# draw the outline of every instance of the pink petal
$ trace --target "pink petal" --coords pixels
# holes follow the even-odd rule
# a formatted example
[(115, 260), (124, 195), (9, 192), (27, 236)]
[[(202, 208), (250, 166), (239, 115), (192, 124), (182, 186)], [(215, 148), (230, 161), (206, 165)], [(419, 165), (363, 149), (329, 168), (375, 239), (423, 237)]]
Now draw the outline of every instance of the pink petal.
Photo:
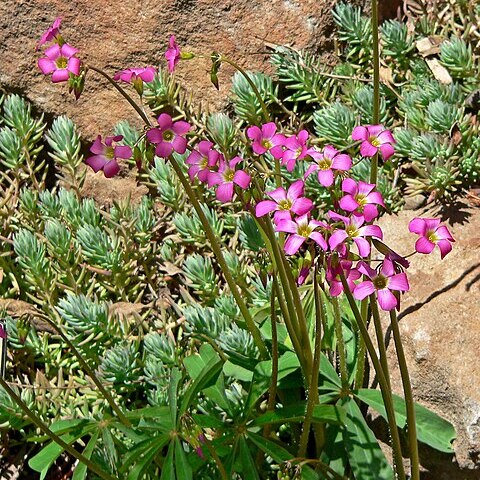
[(293, 201), (297, 199), (303, 195), (304, 191), (304, 182), (301, 180), (297, 180), (291, 184), (287, 192), (287, 198)]
[(234, 187), (233, 182), (227, 182), (218, 186), (216, 193), (216, 196), (218, 200), (224, 203), (231, 201), (233, 197)]
[(358, 193), (365, 196), (369, 195), (375, 187), (375, 185), (373, 184), (367, 183), (360, 180), (358, 183)]
[(288, 238), (285, 243), (284, 250), (287, 255), (293, 255), (296, 253), (306, 240), (305, 237), (294, 234), (293, 234), (288, 237)]
[(275, 123), (274, 122), (270, 122), (265, 124), (262, 126), (262, 133), (264, 138), (268, 138), (269, 139), (273, 137), (275, 133), (277, 128)]
[(366, 127), (362, 126), (358, 126), (356, 127), (355, 127), (352, 133), (352, 139), (357, 141), (358, 140), (366, 140), (369, 136), (368, 132)]
[(371, 136), (378, 136), (383, 130), (384, 132), (384, 128), (382, 125), (378, 124), (376, 125), (368, 125), (367, 127), (368, 135)]
[(313, 202), (309, 199), (305, 197), (301, 197), (294, 201), (292, 207), (291, 206), (291, 211), (298, 215), (303, 215), (309, 212), (313, 207)]
[(435, 247), (435, 243), (431, 242), (427, 237), (422, 236), (417, 240), (415, 245), (415, 249), (418, 253), (429, 254), (432, 252)]
[(270, 139), (271, 143), (275, 146), (283, 146), (285, 142), (285, 136), (281, 134), (276, 134)]
[(188, 122), (182, 121), (178, 121), (174, 123), (173, 124), (171, 130), (178, 135), (184, 135), (189, 132), (190, 128), (191, 130), (191, 126)]
[(327, 242), (325, 240), (323, 236), (320, 232), (312, 232), (309, 237), (310, 238), (316, 242), (322, 249), (326, 251), (328, 248)]
[(55, 61), (61, 54), (60, 46), (56, 43), (49, 47), (44, 51), (45, 55), (51, 60)]
[(223, 182), (223, 179), (221, 174), (217, 172), (209, 172), (208, 175), (207, 181), (209, 187), (219, 184)]
[(90, 151), (95, 154), (100, 155), (104, 154), (105, 152), (105, 146), (102, 144), (100, 135), (99, 134), (90, 148)]
[(364, 236), (372, 236), (381, 239), (383, 239), (383, 233), (380, 227), (376, 225), (368, 225), (361, 227), (359, 230), (359, 235)]
[(396, 142), (390, 130), (383, 130), (379, 135), (378, 133), (377, 138), (380, 142), (382, 144), (388, 143), (392, 144), (396, 143)]
[(70, 45), (65, 43), (66, 44), (63, 44), (60, 50), (61, 55), (67, 58), (69, 58), (78, 53), (78, 49), (77, 49)]
[(380, 192), (372, 192), (365, 196), (368, 203), (372, 203), (382, 205), (384, 208), (385, 206), (382, 195), (381, 196)]
[(282, 221), (286, 220), (287, 221), (291, 221), (291, 216), (292, 218), (290, 211), (286, 210), (276, 210), (274, 216), (274, 222), (276, 226)]
[(426, 227), (425, 220), (422, 218), (416, 217), (409, 222), (409, 224), (408, 228), (410, 232), (415, 233), (420, 235), (424, 235), (426, 232)]
[(363, 211), (364, 217), (366, 222), (370, 222), (377, 217), (378, 217), (379, 211), (378, 213), (378, 209), (375, 205), (371, 204), (368, 204), (364, 206)]
[(308, 138), (309, 138), (309, 134), (307, 130), (302, 130), (298, 133), (297, 137), (298, 141), (302, 144), (305, 144)]
[(313, 172), (319, 169), (319, 167), (316, 163), (312, 163), (308, 168), (306, 172), (305, 173), (304, 177), (305, 179)]
[(367, 257), (370, 253), (370, 245), (368, 241), (361, 237), (355, 237), (353, 240), (356, 245), (358, 249), (359, 255), (362, 257)]
[(339, 214), (331, 210), (329, 210), (328, 212), (328, 216), (332, 219), (335, 220), (343, 221), (344, 224), (347, 225), (350, 223), (350, 219), (347, 217)]
[(211, 172), (206, 168), (198, 171), (198, 175), (197, 176), (200, 182), (204, 183), (208, 181), (208, 176)]
[(132, 154), (132, 149), (128, 146), (116, 146), (114, 149), (114, 156), (117, 158), (127, 159), (131, 158)]
[(147, 132), (146, 136), (149, 142), (156, 144), (162, 142), (163, 138), (161, 131), (157, 128), (153, 128), (148, 131)]
[(198, 151), (194, 150), (189, 154), (189, 155), (185, 161), (186, 164), (191, 165), (198, 165), (201, 160), (203, 159), (203, 155), (201, 155)]
[(169, 114), (165, 113), (163, 113), (158, 117), (157, 121), (162, 131), (169, 129), (171, 129), (173, 122), (172, 123), (172, 118)]
[(335, 281), (335, 280), (330, 283), (330, 285), (329, 292), (332, 297), (336, 297), (340, 295), (343, 291), (343, 286), (341, 282), (339, 281)]
[(451, 235), (447, 227), (443, 225), (443, 226), (438, 227), (435, 233), (438, 237), (439, 239), (443, 240), (445, 239), (453, 242), (455, 241)]
[(51, 60), (47, 58), (39, 58), (38, 61), (38, 66), (42, 73), (46, 75), (52, 73), (56, 68), (56, 67), (55, 63)]
[(252, 145), (252, 148), (255, 154), (256, 153), (258, 155), (263, 155), (268, 149), (265, 147), (259, 142), (255, 141)]
[(375, 278), (377, 276), (377, 272), (365, 262), (361, 261), (363, 262), (359, 262), (357, 266), (357, 270), (362, 274), (367, 276), (371, 279)]
[(88, 165), (95, 171), (93, 172), (97, 172), (102, 169), (107, 162), (105, 158), (101, 155), (95, 155), (86, 159), (85, 162)]
[(295, 234), (297, 232), (298, 226), (294, 221), (288, 219), (284, 219), (284, 220), (279, 221), (276, 227), (276, 231), (286, 232), (289, 233), (293, 233)]
[(338, 154), (338, 150), (336, 150), (333, 146), (329, 145), (327, 145), (323, 150), (323, 156), (327, 158), (328, 159), (333, 160), (334, 157)]
[(344, 154), (340, 154), (334, 157), (331, 167), (334, 169), (345, 171), (349, 170), (352, 166), (352, 160), (349, 155)]
[(384, 160), (388, 160), (394, 153), (395, 151), (393, 146), (389, 144), (385, 143), (387, 144), (380, 145), (380, 147), (379, 148), (381, 153)]
[(375, 291), (375, 288), (372, 282), (368, 280), (362, 282), (356, 286), (353, 292), (353, 294), (354, 298), (358, 300), (362, 300)]
[(347, 178), (342, 181), (342, 191), (343, 191), (350, 194), (351, 195), (355, 195), (358, 191), (357, 183), (351, 178)]
[(272, 198), (278, 203), (283, 200), (287, 200), (287, 194), (284, 188), (280, 187), (272, 191), (266, 192), (266, 194)]
[(250, 139), (254, 140), (261, 141), (262, 137), (262, 133), (259, 127), (257, 126), (252, 126), (247, 129), (247, 135)]
[(438, 219), (434, 219), (426, 218), (425, 221), (426, 231), (436, 231), (440, 224), (440, 220)]
[(145, 69), (140, 75), (143, 81), (146, 83), (152, 82), (155, 77), (156, 71), (154, 67), (146, 67)]
[(277, 209), (277, 203), (273, 201), (269, 200), (265, 200), (260, 202), (256, 205), (256, 209), (255, 211), (256, 217), (261, 217)]
[(169, 157), (173, 152), (173, 147), (171, 143), (163, 141), (161, 141), (157, 146), (155, 150), (155, 153), (158, 157), (165, 158)]
[(242, 170), (237, 170), (234, 175), (233, 182), (238, 185), (243, 189), (247, 189), (250, 183), (251, 179), (250, 175), (245, 172)]
[(390, 258), (386, 257), (383, 262), (381, 270), (381, 274), (387, 277), (390, 277), (395, 274), (395, 272), (392, 260)]
[(274, 158), (278, 160), (283, 158), (284, 152), (283, 147), (280, 145), (276, 146), (275, 146), (270, 149), (270, 152)]
[(213, 146), (213, 143), (209, 141), (205, 140), (203, 140), (199, 142), (197, 146), (199, 152), (206, 156), (209, 154)]
[(318, 173), (318, 179), (320, 183), (321, 184), (325, 187), (329, 187), (333, 184), (334, 180), (333, 170), (329, 169), (327, 170), (319, 170)]
[(378, 149), (369, 142), (368, 141), (364, 141), (361, 145), (360, 150), (361, 155), (364, 157), (372, 157), (377, 153)]
[(52, 77), (52, 82), (55, 83), (66, 81), (69, 79), (69, 73), (67, 69), (58, 69), (53, 72)]
[(396, 290), (404, 292), (409, 291), (410, 288), (407, 276), (403, 271), (402, 273), (396, 274), (390, 277), (388, 285), (388, 288), (392, 290)]
[[(195, 175), (199, 172), (200, 168), (199, 169), (198, 165), (192, 165), (188, 170), (188, 174), (190, 178), (191, 181), (193, 182)], [(199, 179), (200, 181), (200, 178)]]
[(117, 160), (111, 160), (105, 164), (104, 169), (103, 167), (104, 174), (106, 178), (111, 178), (116, 175), (117, 175), (120, 170), (120, 167), (116, 161)]
[(441, 259), (442, 259), (452, 250), (452, 246), (450, 242), (448, 240), (442, 239), (443, 240), (439, 240), (437, 244), (440, 250), (441, 254)]
[(332, 250), (333, 250), (347, 238), (348, 236), (345, 230), (336, 230), (331, 236), (329, 239), (329, 245)]
[(173, 148), (177, 153), (181, 154), (185, 153), (187, 146), (187, 140), (183, 137), (178, 135), (176, 136), (175, 136), (171, 143), (173, 147)]
[(352, 212), (356, 210), (359, 206), (359, 204), (357, 203), (352, 195), (346, 195), (340, 199), (339, 204), (342, 209), (348, 212)]
[(393, 310), (397, 305), (397, 299), (390, 290), (386, 288), (377, 291), (378, 302), (382, 310), (387, 311)]

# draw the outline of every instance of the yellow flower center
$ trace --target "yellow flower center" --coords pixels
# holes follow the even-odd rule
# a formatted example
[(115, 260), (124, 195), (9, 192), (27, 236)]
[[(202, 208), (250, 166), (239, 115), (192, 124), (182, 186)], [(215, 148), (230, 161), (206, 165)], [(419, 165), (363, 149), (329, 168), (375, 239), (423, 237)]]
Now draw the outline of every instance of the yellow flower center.
[(281, 210), (290, 210), (292, 206), (292, 201), (288, 199), (284, 199), (286, 200), (282, 200), (278, 203), (280, 211)]
[(318, 162), (318, 165), (321, 170), (329, 170), (331, 167), (332, 162), (331, 159), (325, 157), (324, 156), (322, 160)]
[(208, 167), (208, 158), (204, 156), (199, 162), (199, 167), (202, 169), (204, 169)]
[(364, 207), (368, 202), (365, 195), (361, 194), (357, 194), (356, 196), (355, 194), (355, 199), (357, 203), (358, 203), (360, 207)]
[(269, 139), (262, 139), (261, 144), (264, 148), (268, 149), (272, 148), (273, 144), (272, 143)]
[(114, 148), (110, 146), (111, 147), (107, 146), (105, 149), (105, 151), (104, 156), (109, 159), (113, 159), (114, 157)]
[(174, 139), (174, 134), (171, 130), (167, 130), (163, 132), (162, 135), (163, 140), (167, 141), (168, 142)]
[(229, 168), (227, 168), (224, 173), (223, 176), (225, 181), (228, 182), (232, 182), (234, 178), (235, 172), (235, 171)]
[(66, 68), (68, 64), (68, 59), (65, 57), (61, 56), (57, 58), (55, 62), (58, 69), (64, 69)]
[(295, 152), (295, 157), (298, 158), (302, 153), (302, 147), (299, 147)]
[(376, 289), (383, 289), (387, 287), (389, 282), (389, 279), (383, 275), (380, 274), (372, 280), (373, 283)]
[(302, 237), (308, 238), (312, 232), (313, 230), (313, 228), (308, 225), (301, 225), (298, 227), (297, 234), (298, 235), (299, 235)]
[(429, 241), (433, 242), (431, 243), (436, 243), (439, 241), (439, 237), (437, 236), (436, 232), (432, 230), (428, 230), (425, 235)]
[(350, 225), (345, 228), (347, 235), (352, 238), (357, 236), (358, 235), (358, 231), (356, 227), (353, 225)]
[(381, 144), (379, 140), (378, 140), (376, 136), (370, 136), (369, 139), (369, 141), (373, 146), (378, 148)]

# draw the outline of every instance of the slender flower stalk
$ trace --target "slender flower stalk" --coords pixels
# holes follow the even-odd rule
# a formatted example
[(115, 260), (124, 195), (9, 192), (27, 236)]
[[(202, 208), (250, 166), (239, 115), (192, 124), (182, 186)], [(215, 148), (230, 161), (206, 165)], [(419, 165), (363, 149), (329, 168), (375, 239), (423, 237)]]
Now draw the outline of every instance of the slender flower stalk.
[(409, 449), (411, 472), (411, 480), (420, 480), (419, 465), (419, 458), (416, 425), (416, 420), (415, 407), (409, 373), (401, 338), (396, 312), (394, 309), (390, 313), (391, 324), (399, 365), (406, 405), (407, 421), (407, 431), (409, 442)]
[(372, 361), (379, 383), (386, 412), (391, 438), (395, 469), (398, 480), (406, 480), (405, 472), (403, 462), (400, 440), (396, 423), (392, 393), (383, 370), (367, 328), (362, 319), (354, 298), (343, 273), (341, 273), (341, 278), (348, 301), (357, 323), (361, 335), (365, 343), (366, 348)]
[[(378, 0), (372, 0), (371, 9), (372, 9), (371, 18), (373, 47), (373, 115), (372, 124), (377, 125), (380, 120), (380, 66), (379, 41)], [(371, 161), (370, 179), (370, 183), (375, 184), (377, 183), (378, 169), (378, 151), (373, 157)]]

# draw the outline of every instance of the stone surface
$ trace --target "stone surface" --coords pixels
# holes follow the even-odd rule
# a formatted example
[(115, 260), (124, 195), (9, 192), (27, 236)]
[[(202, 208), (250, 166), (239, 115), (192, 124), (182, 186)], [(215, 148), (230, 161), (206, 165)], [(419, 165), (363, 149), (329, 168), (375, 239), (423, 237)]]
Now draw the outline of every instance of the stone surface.
[[(93, 72), (89, 73), (85, 92), (77, 103), (64, 84), (53, 85), (38, 69), (36, 64), (39, 53), (35, 53), (36, 42), (57, 16), (63, 17), (62, 34), (66, 40), (80, 50), (79, 57), (86, 63), (102, 68), (112, 74), (119, 69), (145, 65), (165, 65), (164, 53), (170, 34), (175, 33), (179, 44), (186, 50), (209, 56), (212, 50), (217, 50), (235, 60), (244, 67), (263, 71), (270, 69), (264, 43), (285, 44), (318, 52), (333, 49), (333, 22), (331, 11), (336, 1), (324, 0), (145, 0), (133, 1), (95, 0), (1, 0), (0, 5), (0, 87), (23, 93), (39, 109), (53, 115), (67, 114), (78, 124), (84, 137), (91, 139), (101, 132), (105, 136), (118, 121), (125, 118), (134, 119), (136, 114), (106, 82)], [(198, 58), (179, 65), (177, 75), (193, 94), (195, 100), (208, 102), (211, 108), (222, 108), (229, 90), (233, 68), (223, 65), (220, 74), (220, 92), (216, 91), (209, 81), (210, 58)], [(399, 0), (381, 2), (380, 7), (385, 16), (395, 14)], [(356, 0), (351, 3), (369, 4), (369, 0)]]
[[(420, 449), (422, 464), (430, 473), (425, 475), (425, 480), (467, 480), (480, 478), (480, 364), (478, 360), (480, 341), (480, 209), (459, 204), (443, 215), (456, 241), (452, 252), (441, 261), (438, 249), (432, 255), (415, 255), (408, 270), (411, 289), (402, 299), (402, 312), (399, 317), (415, 399), (453, 423), (458, 434), (454, 444), (455, 458), (424, 448)], [(415, 216), (433, 217), (438, 213), (429, 211), (403, 211), (398, 216), (386, 217), (381, 221), (387, 243), (400, 253), (405, 254), (413, 251), (416, 235), (408, 233), (408, 222)], [(394, 389), (399, 394), (403, 394), (395, 357), (392, 337), (389, 347)]]

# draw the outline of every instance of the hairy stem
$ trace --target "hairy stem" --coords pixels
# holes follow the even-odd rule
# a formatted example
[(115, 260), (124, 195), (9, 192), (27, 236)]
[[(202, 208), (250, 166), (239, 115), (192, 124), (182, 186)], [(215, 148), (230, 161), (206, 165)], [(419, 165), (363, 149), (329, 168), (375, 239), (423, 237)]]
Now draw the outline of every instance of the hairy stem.
[(370, 298), (370, 305), (372, 313), (376, 335), (381, 365), (390, 389), (391, 389), (389, 370), (383, 332), (378, 306), (375, 294), (371, 294), (369, 298)]
[[(380, 69), (379, 46), (378, 8), (378, 0), (372, 0), (372, 6), (371, 22), (372, 28), (373, 50), (373, 117), (372, 121), (374, 125), (379, 124), (380, 110)], [(370, 179), (370, 183), (376, 184), (378, 171), (378, 151), (372, 159), (371, 164)]]

